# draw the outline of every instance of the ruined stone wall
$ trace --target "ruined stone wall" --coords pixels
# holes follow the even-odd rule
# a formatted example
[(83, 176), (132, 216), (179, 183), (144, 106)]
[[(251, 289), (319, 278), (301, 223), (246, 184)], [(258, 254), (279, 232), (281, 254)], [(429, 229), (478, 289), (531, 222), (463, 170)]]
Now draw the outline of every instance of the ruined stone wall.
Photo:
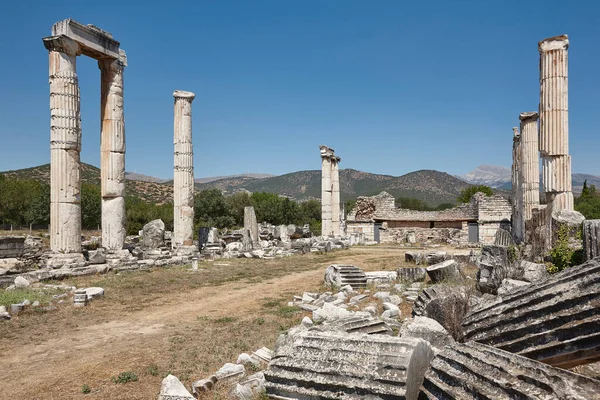
[(511, 222), (512, 207), (509, 201), (502, 197), (497, 195), (487, 197), (489, 196), (478, 197), (478, 206), (479, 242), (483, 244), (493, 244), (496, 231), (501, 228), (510, 231), (511, 227)]
[(390, 228), (388, 224), (388, 228), (380, 230), (380, 243), (406, 243), (408, 235), (414, 234), (417, 243), (423, 243), (427, 242), (431, 243), (448, 244), (466, 244), (468, 241), (468, 229), (442, 228), (416, 228), (414, 227)]
[(374, 222), (366, 222), (348, 221), (347, 230), (347, 234), (349, 235), (354, 233), (359, 234), (357, 233), (362, 233), (365, 235), (364, 238), (367, 241), (374, 241)]

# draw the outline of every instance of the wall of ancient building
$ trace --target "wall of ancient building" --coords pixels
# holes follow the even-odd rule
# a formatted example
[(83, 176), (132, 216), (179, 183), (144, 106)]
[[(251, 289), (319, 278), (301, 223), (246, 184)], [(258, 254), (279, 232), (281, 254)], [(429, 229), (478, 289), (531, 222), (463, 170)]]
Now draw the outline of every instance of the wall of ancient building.
[(350, 220), (347, 225), (347, 235), (355, 233), (362, 233), (365, 235), (364, 238), (367, 241), (374, 241), (374, 222), (365, 221), (367, 222), (354, 221), (350, 222)]
[(440, 228), (391, 228), (388, 224), (388, 229), (380, 229), (380, 243), (407, 243), (409, 235), (414, 235), (417, 243), (424, 243), (426, 242), (440, 244), (451, 244), (455, 245), (466, 244), (468, 241), (468, 229)]

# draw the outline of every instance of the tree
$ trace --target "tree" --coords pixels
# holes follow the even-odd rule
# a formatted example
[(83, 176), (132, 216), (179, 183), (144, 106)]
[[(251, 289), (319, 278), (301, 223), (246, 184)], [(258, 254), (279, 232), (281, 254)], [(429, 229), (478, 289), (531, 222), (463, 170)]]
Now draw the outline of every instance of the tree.
[(238, 192), (226, 198), (227, 209), (228, 213), (235, 221), (233, 225), (243, 226), (244, 220), (244, 210), (246, 206), (252, 206), (252, 201), (249, 193), (245, 192)]
[(457, 197), (458, 202), (463, 203), (468, 203), (471, 199), (476, 193), (480, 192), (488, 196), (493, 195), (493, 189), (488, 186), (484, 185), (477, 185), (473, 186), (470, 186), (462, 190), (458, 198)]
[(88, 183), (82, 183), (81, 188), (81, 213), (82, 227), (85, 229), (96, 229), (101, 223), (102, 203), (100, 186)]
[(235, 224), (235, 219), (229, 215), (227, 204), (225, 198), (220, 190), (216, 188), (202, 191), (195, 196), (194, 209), (195, 217), (194, 217), (196, 225), (214, 226), (220, 228), (226, 227), (230, 224)]

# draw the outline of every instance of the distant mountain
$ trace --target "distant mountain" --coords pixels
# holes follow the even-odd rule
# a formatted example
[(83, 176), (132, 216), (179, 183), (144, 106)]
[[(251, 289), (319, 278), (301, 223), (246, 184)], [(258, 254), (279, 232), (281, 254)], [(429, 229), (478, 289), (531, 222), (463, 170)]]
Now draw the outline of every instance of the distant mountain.
[(237, 178), (265, 178), (272, 177), (276, 176), (272, 174), (252, 173), (241, 174), (224, 176), (207, 177), (195, 179), (195, 183), (207, 183), (219, 180)]
[[(172, 201), (172, 184), (130, 179), (131, 174), (126, 173), (126, 193), (150, 202), (161, 203)], [(2, 172), (5, 176), (14, 178), (25, 179), (34, 179), (46, 183), (50, 183), (50, 164), (45, 164), (39, 166), (25, 169)], [(81, 182), (100, 185), (100, 169), (90, 164), (81, 163)], [(146, 177), (143, 175), (133, 174), (134, 177)], [(147, 177), (154, 179), (159, 178)]]
[(173, 179), (166, 179), (158, 178), (146, 175), (135, 173), (130, 172), (126, 172), (125, 177), (126, 175), (126, 179), (134, 181), (150, 182), (155, 183), (164, 183), (169, 181)]
[(511, 169), (502, 166), (486, 165), (479, 165), (476, 169), (465, 175), (457, 175), (456, 177), (468, 183), (475, 185), (485, 185), (494, 188), (505, 189), (507, 183), (510, 184), (512, 174)]
[[(351, 169), (342, 169), (340, 173), (340, 188), (342, 200), (353, 199), (359, 196), (368, 196), (377, 194), (384, 190), (397, 197), (411, 197), (423, 200), (433, 206), (443, 203), (454, 203), (461, 190), (470, 185), (446, 173), (432, 170), (423, 170), (414, 172), (398, 177), (387, 175), (372, 174)], [(218, 188), (227, 193), (243, 190), (254, 192), (267, 192), (276, 193), (300, 200), (315, 199), (321, 198), (321, 170), (311, 170), (298, 172), (267, 178), (251, 178), (245, 177), (224, 179), (195, 186), (200, 190)]]
[[(446, 173), (433, 170), (422, 170), (399, 176), (374, 174), (350, 169), (342, 169), (340, 173), (340, 187), (342, 200), (353, 199), (359, 196), (368, 196), (377, 194), (384, 190), (396, 197), (408, 197), (420, 199), (435, 207), (442, 203), (454, 203), (462, 190), (470, 185), (466, 182)], [(294, 172), (279, 176), (263, 176), (259, 174), (243, 174), (217, 179), (209, 181), (195, 184), (197, 190), (217, 188), (229, 195), (240, 191), (277, 193), (298, 200), (319, 199), (321, 194), (321, 170), (315, 170)], [(172, 202), (172, 180), (161, 182), (142, 181), (136, 179), (159, 179), (138, 174), (127, 174), (126, 193), (156, 203)], [(502, 175), (508, 168), (488, 166), (481, 166), (469, 174), (471, 181), (478, 184), (494, 184), (500, 194), (508, 194), (504, 190), (510, 190), (510, 178), (502, 186), (498, 186)], [(2, 173), (10, 177), (35, 179), (48, 183), (50, 174), (50, 165), (45, 165)], [(100, 170), (92, 165), (82, 163), (81, 175), (82, 181), (94, 184), (100, 184)], [(573, 174), (573, 186), (576, 193), (580, 192), (584, 179), (600, 188), (600, 177), (582, 174)]]

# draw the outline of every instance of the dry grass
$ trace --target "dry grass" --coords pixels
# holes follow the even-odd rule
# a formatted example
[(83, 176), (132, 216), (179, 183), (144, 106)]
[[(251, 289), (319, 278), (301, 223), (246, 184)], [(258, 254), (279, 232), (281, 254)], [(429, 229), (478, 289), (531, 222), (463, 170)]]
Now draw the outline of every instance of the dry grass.
[[(183, 267), (160, 268), (147, 272), (135, 272), (76, 278), (64, 282), (78, 287), (101, 286), (107, 291), (105, 297), (84, 308), (72, 308), (72, 297), (59, 305), (56, 311), (40, 313), (32, 310), (0, 324), (0, 378), (12, 382), (0, 391), (0, 399), (42, 398), (47, 399), (141, 399), (156, 398), (162, 378), (170, 373), (177, 376), (188, 386), (194, 380), (207, 377), (227, 362), (234, 362), (241, 352), (250, 353), (263, 346), (272, 348), (279, 334), (300, 321), (305, 314), (286, 305), (293, 295), (320, 290), (324, 268), (331, 263), (354, 264), (367, 270), (396, 269), (404, 253), (393, 249), (369, 247), (318, 255), (312, 254), (273, 260), (221, 260), (200, 265), (201, 271), (194, 273)], [(137, 376), (138, 380), (117, 384), (119, 374), (129, 371)], [(226, 388), (218, 388), (205, 398), (223, 398)]]

